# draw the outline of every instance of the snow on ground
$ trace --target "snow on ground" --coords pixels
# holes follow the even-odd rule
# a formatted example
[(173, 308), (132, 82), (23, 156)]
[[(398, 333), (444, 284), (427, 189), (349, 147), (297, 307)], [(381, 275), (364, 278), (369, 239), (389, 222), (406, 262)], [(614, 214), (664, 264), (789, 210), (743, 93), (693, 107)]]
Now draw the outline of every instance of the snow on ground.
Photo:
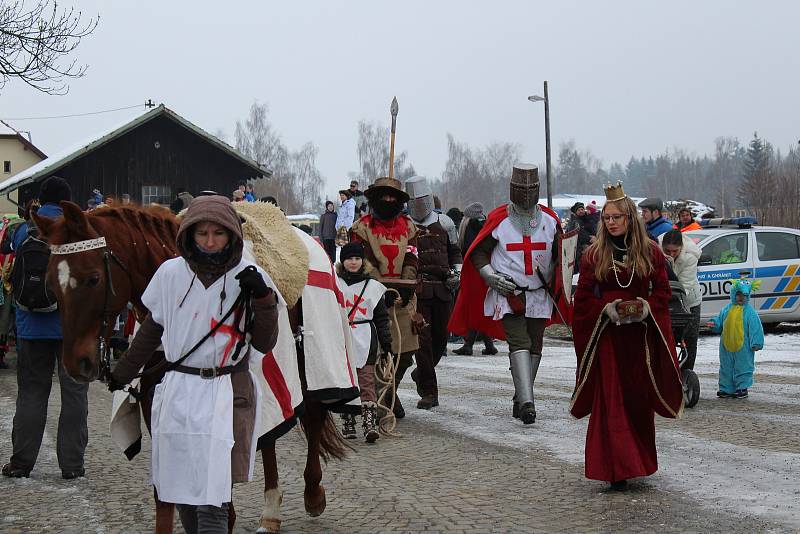
[[(800, 332), (768, 335), (765, 350), (757, 354), (756, 385), (747, 400), (716, 400), (718, 368), (718, 336), (704, 336), (700, 339), (695, 370), (701, 379), (701, 402), (693, 409), (687, 409), (679, 422), (656, 418), (660, 470), (644, 482), (663, 490), (692, 495), (709, 506), (722, 506), (734, 512), (746, 512), (764, 515), (793, 529), (800, 529), (800, 446), (785, 429), (795, 429), (800, 419)], [(492, 357), (447, 355), (437, 369), (440, 386), (440, 407), (428, 412), (412, 409), (417, 397), (407, 384), (399, 396), (414, 415), (451, 431), (493, 444), (521, 449), (545, 448), (558, 459), (582, 467), (587, 418), (576, 420), (567, 413), (574, 382), (576, 359), (571, 343), (547, 339), (544, 358), (536, 382), (538, 420), (529, 427), (511, 418), (512, 381), (508, 370), (507, 345), (500, 343), (501, 354)], [(739, 436), (738, 440), (725, 440), (728, 423), (733, 431), (741, 422), (754, 422), (756, 428), (780, 427), (775, 432), (778, 443), (761, 446), (758, 435)], [(764, 435), (764, 442), (770, 442), (770, 436)]]

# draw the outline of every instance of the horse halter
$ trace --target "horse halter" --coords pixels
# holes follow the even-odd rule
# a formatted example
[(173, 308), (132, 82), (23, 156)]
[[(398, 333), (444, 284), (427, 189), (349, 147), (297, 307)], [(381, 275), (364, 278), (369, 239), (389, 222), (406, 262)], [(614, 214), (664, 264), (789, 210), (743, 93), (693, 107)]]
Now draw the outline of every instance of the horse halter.
[(98, 338), (100, 357), (100, 361), (98, 377), (101, 381), (107, 381), (111, 375), (111, 357), (110, 348), (106, 334), (110, 321), (110, 299), (117, 296), (114, 286), (110, 261), (113, 260), (130, 278), (130, 272), (123, 263), (108, 247), (105, 237), (101, 236), (93, 239), (57, 245), (50, 245), (51, 255), (67, 255), (100, 249), (104, 249), (103, 256), (104, 269), (106, 280), (104, 291), (104, 303), (101, 315), (101, 330)]

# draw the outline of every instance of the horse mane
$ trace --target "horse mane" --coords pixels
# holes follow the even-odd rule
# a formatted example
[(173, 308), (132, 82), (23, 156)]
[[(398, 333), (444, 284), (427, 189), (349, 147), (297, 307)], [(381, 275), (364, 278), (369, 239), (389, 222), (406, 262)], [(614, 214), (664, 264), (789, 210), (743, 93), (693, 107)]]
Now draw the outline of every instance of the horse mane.
[[(98, 209), (87, 214), (88, 221), (99, 230), (112, 226), (116, 230), (111, 238), (123, 236), (127, 233), (131, 246), (136, 247), (141, 243), (146, 249), (154, 253), (155, 259), (162, 261), (179, 254), (176, 241), (179, 225), (177, 218), (169, 209), (157, 206), (149, 207), (143, 207), (135, 205), (118, 206)], [(122, 230), (121, 234), (116, 232)], [(162, 253), (158, 253), (159, 248)]]

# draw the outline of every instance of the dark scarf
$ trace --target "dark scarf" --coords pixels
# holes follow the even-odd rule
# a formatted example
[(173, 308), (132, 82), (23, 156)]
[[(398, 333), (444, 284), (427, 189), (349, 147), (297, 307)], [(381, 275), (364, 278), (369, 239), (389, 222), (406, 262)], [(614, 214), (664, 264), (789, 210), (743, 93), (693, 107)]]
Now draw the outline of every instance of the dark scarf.
[(348, 272), (343, 266), (339, 275), (344, 281), (348, 285), (353, 285), (362, 281), (367, 278), (363, 266), (356, 272)]
[(387, 221), (396, 218), (400, 213), (402, 209), (402, 205), (397, 201), (386, 201), (379, 199), (370, 204), (377, 219)]
[(624, 258), (627, 256), (627, 252), (628, 246), (626, 242), (627, 234), (617, 236), (609, 236), (612, 244), (613, 256), (613, 260), (620, 262), (624, 262)]

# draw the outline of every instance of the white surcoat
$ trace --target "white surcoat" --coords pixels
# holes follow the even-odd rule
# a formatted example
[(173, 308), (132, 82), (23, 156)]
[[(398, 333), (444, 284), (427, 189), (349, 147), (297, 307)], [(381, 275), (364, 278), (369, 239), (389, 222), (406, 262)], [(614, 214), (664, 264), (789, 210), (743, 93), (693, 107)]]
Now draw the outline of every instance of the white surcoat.
[(370, 279), (359, 282), (349, 286), (341, 277), (337, 277), (337, 284), (344, 297), (346, 311), (349, 315), (349, 321), (351, 325), (351, 331), (353, 342), (353, 363), (356, 368), (362, 368), (367, 362), (372, 341), (373, 328), (369, 321), (373, 319), (375, 308), (386, 291), (386, 287), (376, 280)]
[[(230, 374), (207, 380), (197, 375), (169, 371), (155, 389), (152, 410), (152, 480), (162, 501), (175, 503), (218, 506), (231, 501), (231, 453), (234, 442), (233, 427), (233, 393)], [(164, 328), (162, 341), (167, 361), (176, 361), (193, 347), (232, 306), (240, 292), (236, 275), (251, 263), (245, 259), (207, 288), (197, 280), (183, 257), (165, 261), (159, 268), (142, 296), (142, 302), (150, 312), (154, 321)], [(205, 368), (231, 365), (236, 338), (232, 328), (232, 315), (219, 330), (181, 364), (187, 366)], [(260, 417), (261, 389), (252, 372), (248, 370), (257, 392), (256, 424)], [(251, 367), (258, 368), (264, 355), (250, 346)], [(254, 432), (249, 472), (252, 477), (257, 436)], [(279, 294), (274, 284), (267, 274), (259, 268), (265, 282)], [(220, 296), (224, 286), (226, 296), (220, 308)], [(285, 308), (285, 303), (279, 295), (279, 307)]]
[[(525, 316), (529, 318), (550, 318), (553, 304), (542, 286), (542, 282), (536, 272), (537, 266), (546, 280), (551, 280), (553, 268), (552, 264), (553, 244), (556, 237), (558, 221), (547, 213), (542, 213), (537, 227), (533, 229), (530, 236), (523, 236), (508, 217), (501, 221), (493, 230), (491, 236), (499, 242), (491, 255), (491, 266), (499, 273), (509, 275), (518, 286), (539, 290), (525, 292), (526, 311)], [(489, 287), (484, 302), (484, 315), (500, 321), (504, 315), (512, 312), (506, 297)]]

